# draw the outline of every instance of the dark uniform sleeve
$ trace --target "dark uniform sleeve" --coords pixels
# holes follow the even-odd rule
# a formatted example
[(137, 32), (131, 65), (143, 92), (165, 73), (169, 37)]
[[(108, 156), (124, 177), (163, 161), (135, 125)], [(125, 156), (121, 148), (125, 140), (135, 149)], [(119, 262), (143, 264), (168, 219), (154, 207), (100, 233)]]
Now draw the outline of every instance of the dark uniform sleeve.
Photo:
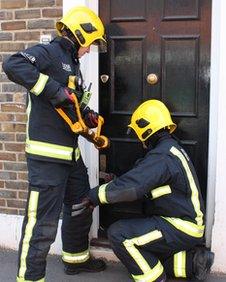
[(171, 176), (169, 168), (167, 163), (166, 156), (160, 154), (156, 154), (148, 157), (139, 162), (138, 165), (129, 171), (111, 182), (96, 187), (90, 190), (89, 196), (94, 205), (110, 203), (125, 202), (129, 202), (141, 199), (144, 195), (148, 193), (154, 188), (161, 186), (170, 181)]
[(45, 94), (49, 99), (53, 98), (56, 94), (61, 85), (50, 77), (45, 74), (45, 70), (50, 66), (51, 62), (51, 57), (48, 53), (48, 51), (43, 45), (37, 45), (17, 53), (11, 56), (3, 62), (3, 69), (7, 75), (10, 80), (25, 87), (30, 92), (37, 96), (41, 94)]

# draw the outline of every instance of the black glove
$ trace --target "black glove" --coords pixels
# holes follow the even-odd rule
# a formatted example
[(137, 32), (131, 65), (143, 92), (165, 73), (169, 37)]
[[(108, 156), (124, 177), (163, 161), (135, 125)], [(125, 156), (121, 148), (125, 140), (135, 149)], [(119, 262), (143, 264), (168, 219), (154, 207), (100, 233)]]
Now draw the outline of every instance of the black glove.
[(87, 127), (92, 128), (96, 128), (98, 124), (98, 120), (99, 114), (96, 112), (92, 110), (88, 107), (83, 111), (83, 118), (85, 123)]
[(69, 105), (69, 107), (74, 104), (74, 101), (72, 96), (70, 95), (73, 93), (71, 89), (66, 87), (60, 87), (57, 92), (55, 96), (51, 99), (51, 102), (54, 107), (66, 107), (66, 109)]

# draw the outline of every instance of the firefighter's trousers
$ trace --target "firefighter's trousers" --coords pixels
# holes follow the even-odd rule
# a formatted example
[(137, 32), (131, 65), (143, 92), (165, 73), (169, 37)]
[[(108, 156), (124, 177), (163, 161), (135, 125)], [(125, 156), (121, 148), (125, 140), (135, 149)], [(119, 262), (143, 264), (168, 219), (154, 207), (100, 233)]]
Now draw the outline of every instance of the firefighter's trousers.
[(128, 270), (135, 281), (144, 281), (148, 282), (155, 281), (165, 281), (166, 277), (175, 277), (192, 278), (192, 261), (194, 250), (191, 250), (197, 245), (201, 245), (203, 239), (195, 238), (188, 235), (176, 229), (160, 217), (152, 216), (154, 217), (135, 219), (126, 219), (120, 220), (110, 226), (107, 234), (114, 252)]
[(60, 216), (63, 205), (62, 226), (62, 236), (63, 250), (62, 257), (63, 261), (70, 263), (80, 263), (86, 261), (89, 257), (89, 248), (88, 235), (92, 221), (92, 214), (86, 210), (80, 213), (79, 204), (90, 188), (86, 168), (81, 157), (71, 165), (59, 163), (39, 161), (28, 159), (27, 161), (28, 167), (29, 191), (26, 210), (22, 228), (22, 234), (19, 249), (18, 272), (17, 281), (45, 281), (46, 258), (51, 245), (55, 239)]

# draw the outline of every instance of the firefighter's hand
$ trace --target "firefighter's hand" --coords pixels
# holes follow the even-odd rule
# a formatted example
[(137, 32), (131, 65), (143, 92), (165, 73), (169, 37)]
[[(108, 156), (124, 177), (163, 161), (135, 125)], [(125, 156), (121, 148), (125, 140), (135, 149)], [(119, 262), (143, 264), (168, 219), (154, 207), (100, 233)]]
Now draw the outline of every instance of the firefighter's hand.
[(92, 110), (88, 107), (84, 110), (83, 114), (83, 118), (85, 123), (87, 127), (92, 128), (96, 128), (98, 125), (98, 120), (99, 114), (96, 112)]
[(81, 202), (82, 202), (83, 206), (87, 209), (91, 210), (92, 211), (93, 210), (95, 206), (94, 205), (89, 197), (84, 197), (86, 198), (83, 198)]
[(69, 88), (65, 87), (60, 87), (55, 96), (51, 101), (55, 108), (56, 107), (66, 107), (70, 106), (74, 104), (74, 100), (71, 94), (72, 94), (72, 92)]

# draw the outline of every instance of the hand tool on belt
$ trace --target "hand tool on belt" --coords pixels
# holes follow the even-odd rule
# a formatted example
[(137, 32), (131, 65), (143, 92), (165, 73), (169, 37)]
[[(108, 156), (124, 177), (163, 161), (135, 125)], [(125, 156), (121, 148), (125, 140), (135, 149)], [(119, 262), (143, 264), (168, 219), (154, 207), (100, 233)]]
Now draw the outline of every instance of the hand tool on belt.
[[(91, 87), (91, 82), (88, 88), (84, 93), (81, 99), (80, 104), (75, 94), (71, 94), (72, 99), (73, 97), (74, 103), (74, 108), (78, 121), (74, 122), (72, 122), (72, 121), (65, 111), (61, 108), (56, 108), (57, 111), (60, 115), (67, 123), (70, 127), (73, 132), (82, 136), (90, 142), (94, 144), (97, 149), (103, 149), (109, 147), (109, 140), (106, 136), (102, 135), (101, 134), (101, 130), (102, 126), (104, 123), (104, 119), (103, 117), (99, 115), (98, 118), (98, 123), (96, 131), (92, 130), (86, 126), (86, 125), (82, 117), (81, 110), (83, 110), (87, 105), (90, 99), (91, 95), (90, 89)], [(71, 89), (75, 90), (76, 86), (75, 85), (75, 76), (69, 76), (68, 87)]]

